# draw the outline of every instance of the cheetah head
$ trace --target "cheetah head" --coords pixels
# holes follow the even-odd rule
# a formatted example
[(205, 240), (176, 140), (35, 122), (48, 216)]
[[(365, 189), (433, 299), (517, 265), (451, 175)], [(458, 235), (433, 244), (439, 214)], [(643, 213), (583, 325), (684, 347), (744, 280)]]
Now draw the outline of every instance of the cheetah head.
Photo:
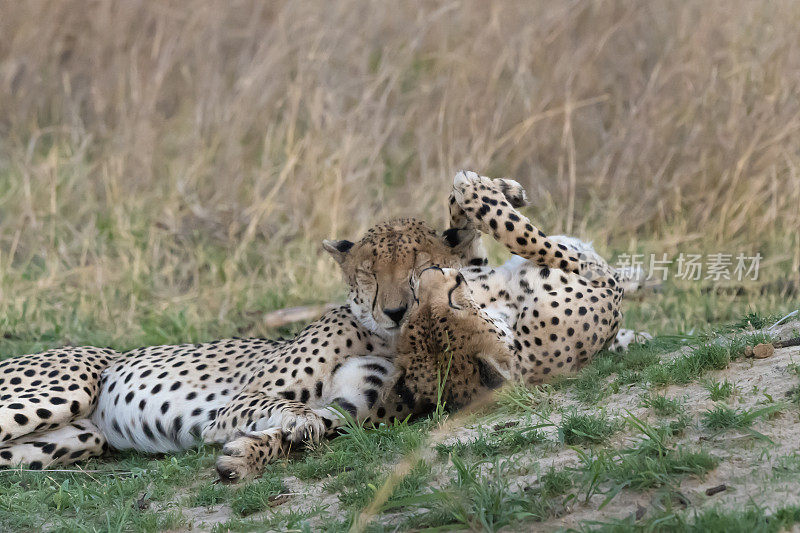
[[(513, 350), (510, 336), (505, 334), (502, 327), (475, 301), (469, 284), (461, 272), (454, 269), (428, 268), (421, 273), (417, 291), (420, 303), (411, 313), (398, 342), (396, 364), (404, 372), (404, 384), (422, 412), (435, 403), (440, 386), (449, 407), (460, 408), (475, 400), (482, 394), (512, 378)], [(444, 383), (438, 381), (446, 376)]]
[(344, 279), (350, 289), (348, 303), (353, 313), (362, 324), (375, 333), (388, 339), (394, 338), (407, 318), (409, 310), (418, 302), (416, 291), (418, 275), (427, 267), (436, 266), (457, 268), (462, 266), (464, 251), (474, 238), (474, 232), (464, 230), (450, 229), (440, 235), (425, 222), (411, 218), (402, 218), (374, 226), (356, 243), (347, 240), (323, 241), (323, 248), (334, 257), (341, 267)]

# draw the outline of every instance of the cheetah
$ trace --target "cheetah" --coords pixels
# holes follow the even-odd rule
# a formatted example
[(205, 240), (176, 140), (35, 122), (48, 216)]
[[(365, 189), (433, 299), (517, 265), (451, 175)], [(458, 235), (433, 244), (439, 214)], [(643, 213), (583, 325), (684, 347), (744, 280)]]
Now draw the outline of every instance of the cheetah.
[(491, 180), (470, 172), (461, 172), (456, 177), (450, 203), (452, 220), (461, 225), (461, 229), (486, 232), (507, 246), (515, 255), (501, 267), (476, 266), (460, 269), (430, 267), (420, 274), (417, 292), (420, 302), (408, 318), (398, 343), (396, 364), (413, 399), (411, 403), (418, 414), (430, 411), (438, 399), (455, 410), (464, 407), (507, 381), (537, 384), (555, 376), (575, 373), (602, 348), (619, 350), (636, 341), (651, 338), (648, 334), (619, 329), (621, 317), (620, 303), (625, 290), (635, 290), (639, 281), (613, 269), (587, 244), (573, 238), (561, 236), (548, 237), (514, 208), (527, 202), (518, 184), (510, 180)]
[[(479, 310), (491, 321), (501, 344), (514, 355), (484, 358), (477, 364), (480, 386), (519, 376), (531, 383), (576, 370), (602, 348), (612, 343), (619, 328), (623, 280), (587, 245), (570, 238), (549, 238), (515, 210), (525, 204), (525, 191), (513, 180), (493, 180), (462, 171), (456, 177), (450, 199), (451, 228), (440, 234), (424, 222), (407, 218), (376, 225), (358, 241), (323, 241), (323, 249), (334, 257), (350, 290), (346, 305), (333, 309), (290, 340), (228, 339), (207, 343), (146, 347), (123, 353), (92, 347), (64, 348), (0, 362), (0, 467), (26, 464), (32, 469), (73, 462), (101, 454), (108, 447), (161, 453), (186, 449), (201, 441), (223, 444), (216, 468), (222, 481), (235, 481), (260, 474), (265, 465), (292, 446), (335, 434), (345, 420), (344, 413), (360, 422), (375, 423), (420, 412), (424, 406), (413, 389), (414, 371), (396, 364), (398, 340), (411, 338), (408, 317), (420, 308), (420, 275), (432, 266), (459, 272)], [(515, 256), (502, 267), (489, 268), (480, 233), (487, 233), (506, 245)]]
[(342, 410), (359, 421), (405, 417), (412, 411), (405, 394), (397, 391), (393, 348), (408, 310), (416, 303), (416, 276), (432, 264), (459, 268), (472, 241), (460, 229), (440, 234), (423, 221), (406, 218), (380, 224), (367, 231), (360, 241), (324, 241), (323, 248), (339, 263), (350, 292), (347, 305), (333, 309), (290, 340), (229, 339), (206, 343), (147, 347), (124, 353), (92, 347), (65, 348), (10, 359), (0, 363), (0, 466), (26, 465), (34, 470), (99, 455), (108, 448), (163, 453), (187, 449), (200, 441), (224, 444), (216, 466), (222, 480), (234, 481), (260, 473), (265, 464), (294, 444), (317, 441), (324, 435), (331, 435), (343, 422)]

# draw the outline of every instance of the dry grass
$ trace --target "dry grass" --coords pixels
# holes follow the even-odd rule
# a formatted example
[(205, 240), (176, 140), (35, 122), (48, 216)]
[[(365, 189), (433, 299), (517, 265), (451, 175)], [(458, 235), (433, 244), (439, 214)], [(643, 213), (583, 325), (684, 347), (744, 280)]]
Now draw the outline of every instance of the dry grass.
[(447, 184), (456, 169), (466, 167), (522, 180), (534, 197), (533, 218), (552, 233), (573, 232), (594, 240), (601, 250), (760, 250), (775, 269), (797, 272), (800, 265), (800, 49), (796, 45), (800, 6), (792, 2), (406, 2), (200, 1), (187, 8), (184, 2), (40, 1), (4, 3), (0, 20), (0, 320), (2, 356), (64, 341), (133, 344), (266, 332), (259, 313), (282, 305), (335, 299), (341, 289), (330, 261), (318, 253), (318, 241), (329, 236), (352, 237), (377, 220), (399, 214), (419, 215), (443, 225)]

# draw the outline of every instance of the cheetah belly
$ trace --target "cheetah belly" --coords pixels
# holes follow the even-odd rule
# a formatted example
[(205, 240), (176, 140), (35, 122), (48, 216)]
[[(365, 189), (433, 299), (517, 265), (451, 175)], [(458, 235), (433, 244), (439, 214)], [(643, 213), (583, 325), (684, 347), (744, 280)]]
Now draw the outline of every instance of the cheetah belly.
[[(155, 362), (156, 357), (136, 356), (124, 358), (105, 371), (97, 406), (91, 419), (106, 437), (110, 446), (117, 449), (132, 449), (152, 453), (178, 451), (192, 447), (199, 439), (203, 429), (215, 418), (217, 410), (228, 402), (241, 388), (241, 384), (230, 378), (220, 378), (219, 368), (207, 362), (188, 355), (175, 357), (164, 364)], [(181, 375), (181, 367), (192, 369), (185, 375)]]

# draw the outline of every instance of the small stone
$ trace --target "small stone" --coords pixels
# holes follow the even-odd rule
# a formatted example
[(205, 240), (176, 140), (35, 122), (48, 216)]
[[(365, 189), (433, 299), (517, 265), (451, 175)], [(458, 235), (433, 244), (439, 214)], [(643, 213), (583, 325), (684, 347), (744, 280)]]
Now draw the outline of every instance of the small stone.
[(759, 359), (763, 359), (772, 356), (774, 353), (774, 348), (772, 344), (757, 344), (753, 349), (753, 357)]

